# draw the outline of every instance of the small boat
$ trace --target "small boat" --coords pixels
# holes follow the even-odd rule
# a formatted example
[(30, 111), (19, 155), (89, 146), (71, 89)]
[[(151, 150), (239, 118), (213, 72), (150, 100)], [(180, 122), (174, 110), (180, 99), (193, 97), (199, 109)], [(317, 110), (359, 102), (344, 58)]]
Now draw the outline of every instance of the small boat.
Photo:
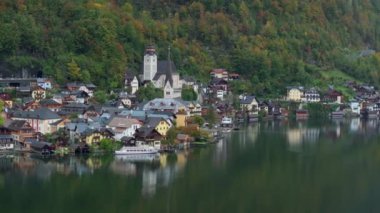
[(303, 110), (299, 109), (301, 110), (296, 110), (296, 119), (299, 120), (307, 120), (309, 116), (309, 114), (307, 110)]
[(119, 150), (115, 151), (115, 154), (118, 155), (131, 155), (148, 154), (154, 154), (158, 153), (158, 150), (153, 147), (145, 145), (141, 146), (125, 146), (123, 147)]
[(233, 130), (230, 128), (223, 128), (222, 131), (224, 133), (229, 133)]
[(240, 129), (239, 125), (234, 125), (233, 128), (234, 132), (235, 131), (241, 130)]

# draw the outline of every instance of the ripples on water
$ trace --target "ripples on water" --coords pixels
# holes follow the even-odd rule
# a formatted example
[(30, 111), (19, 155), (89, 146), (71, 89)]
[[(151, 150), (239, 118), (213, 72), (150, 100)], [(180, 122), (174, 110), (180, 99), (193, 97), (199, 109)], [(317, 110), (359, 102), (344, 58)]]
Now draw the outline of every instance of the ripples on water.
[(43, 158), (29, 154), (21, 155), (3, 154), (0, 158), (0, 205), (4, 212), (62, 212), (80, 210), (84, 212), (117, 212), (121, 211), (150, 212), (250, 212), (254, 210), (261, 212), (368, 212), (380, 209), (377, 201), (380, 197), (380, 158), (379, 129), (380, 123), (376, 120), (364, 121), (357, 119), (351, 120), (337, 120), (325, 122), (289, 122), (285, 121), (261, 123), (248, 126), (243, 130), (227, 134), (225, 139), (218, 143), (205, 148), (193, 149), (172, 154), (151, 155), (134, 157), (126, 156), (91, 156)]

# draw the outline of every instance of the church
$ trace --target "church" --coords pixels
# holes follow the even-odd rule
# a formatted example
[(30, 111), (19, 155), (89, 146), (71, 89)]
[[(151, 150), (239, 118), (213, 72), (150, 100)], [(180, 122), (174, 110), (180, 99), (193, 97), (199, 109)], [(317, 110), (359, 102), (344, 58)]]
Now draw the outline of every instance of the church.
[(150, 82), (157, 88), (163, 89), (164, 93), (164, 98), (181, 98), (181, 92), (183, 84), (183, 80), (181, 80), (179, 75), (176, 71), (176, 66), (170, 58), (170, 48), (169, 46), (168, 60), (159, 60), (154, 46), (151, 45), (146, 48), (144, 56), (142, 80), (146, 83)]

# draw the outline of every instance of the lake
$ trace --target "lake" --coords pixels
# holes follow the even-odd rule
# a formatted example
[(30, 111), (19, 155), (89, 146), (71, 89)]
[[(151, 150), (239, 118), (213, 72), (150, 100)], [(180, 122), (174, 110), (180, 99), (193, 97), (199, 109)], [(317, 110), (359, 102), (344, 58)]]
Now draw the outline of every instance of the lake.
[(365, 122), (358, 119), (353, 120), (293, 122), (282, 121), (253, 124), (239, 131), (228, 133), (223, 141), (204, 148), (197, 148), (175, 154), (134, 158), (127, 158), (111, 156), (94, 156), (42, 158), (31, 155), (0, 155), (0, 212), (165, 212), (290, 212), (380, 212), (380, 122), (373, 120)]

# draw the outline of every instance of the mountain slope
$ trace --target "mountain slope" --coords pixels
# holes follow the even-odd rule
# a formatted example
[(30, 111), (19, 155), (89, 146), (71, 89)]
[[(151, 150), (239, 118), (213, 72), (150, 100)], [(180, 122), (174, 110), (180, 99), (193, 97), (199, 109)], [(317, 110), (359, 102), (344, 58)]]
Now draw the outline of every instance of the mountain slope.
[[(10, 70), (42, 70), (45, 75), (54, 77), (60, 82), (75, 80), (93, 81), (104, 88), (119, 87), (126, 66), (138, 73), (145, 46), (151, 42), (157, 45), (160, 59), (166, 59), (168, 45), (172, 47), (172, 56), (181, 74), (196, 76), (199, 80), (207, 80), (209, 69), (223, 67), (242, 74), (250, 86), (250, 90), (258, 94), (275, 94), (281, 92), (286, 85), (293, 84), (312, 85), (315, 79), (321, 78), (320, 71), (339, 70), (364, 81), (378, 83), (380, 79), (380, 54), (361, 54), (362, 50), (372, 49), (377, 51), (380, 47), (380, 3), (376, 0), (258, 0), (251, 1), (239, 0), (213, 0), (205, 1), (163, 0), (34, 0), (2, 0), (0, 4), (0, 59)], [(80, 69), (80, 75), (73, 74), (68, 65), (75, 63)]]

